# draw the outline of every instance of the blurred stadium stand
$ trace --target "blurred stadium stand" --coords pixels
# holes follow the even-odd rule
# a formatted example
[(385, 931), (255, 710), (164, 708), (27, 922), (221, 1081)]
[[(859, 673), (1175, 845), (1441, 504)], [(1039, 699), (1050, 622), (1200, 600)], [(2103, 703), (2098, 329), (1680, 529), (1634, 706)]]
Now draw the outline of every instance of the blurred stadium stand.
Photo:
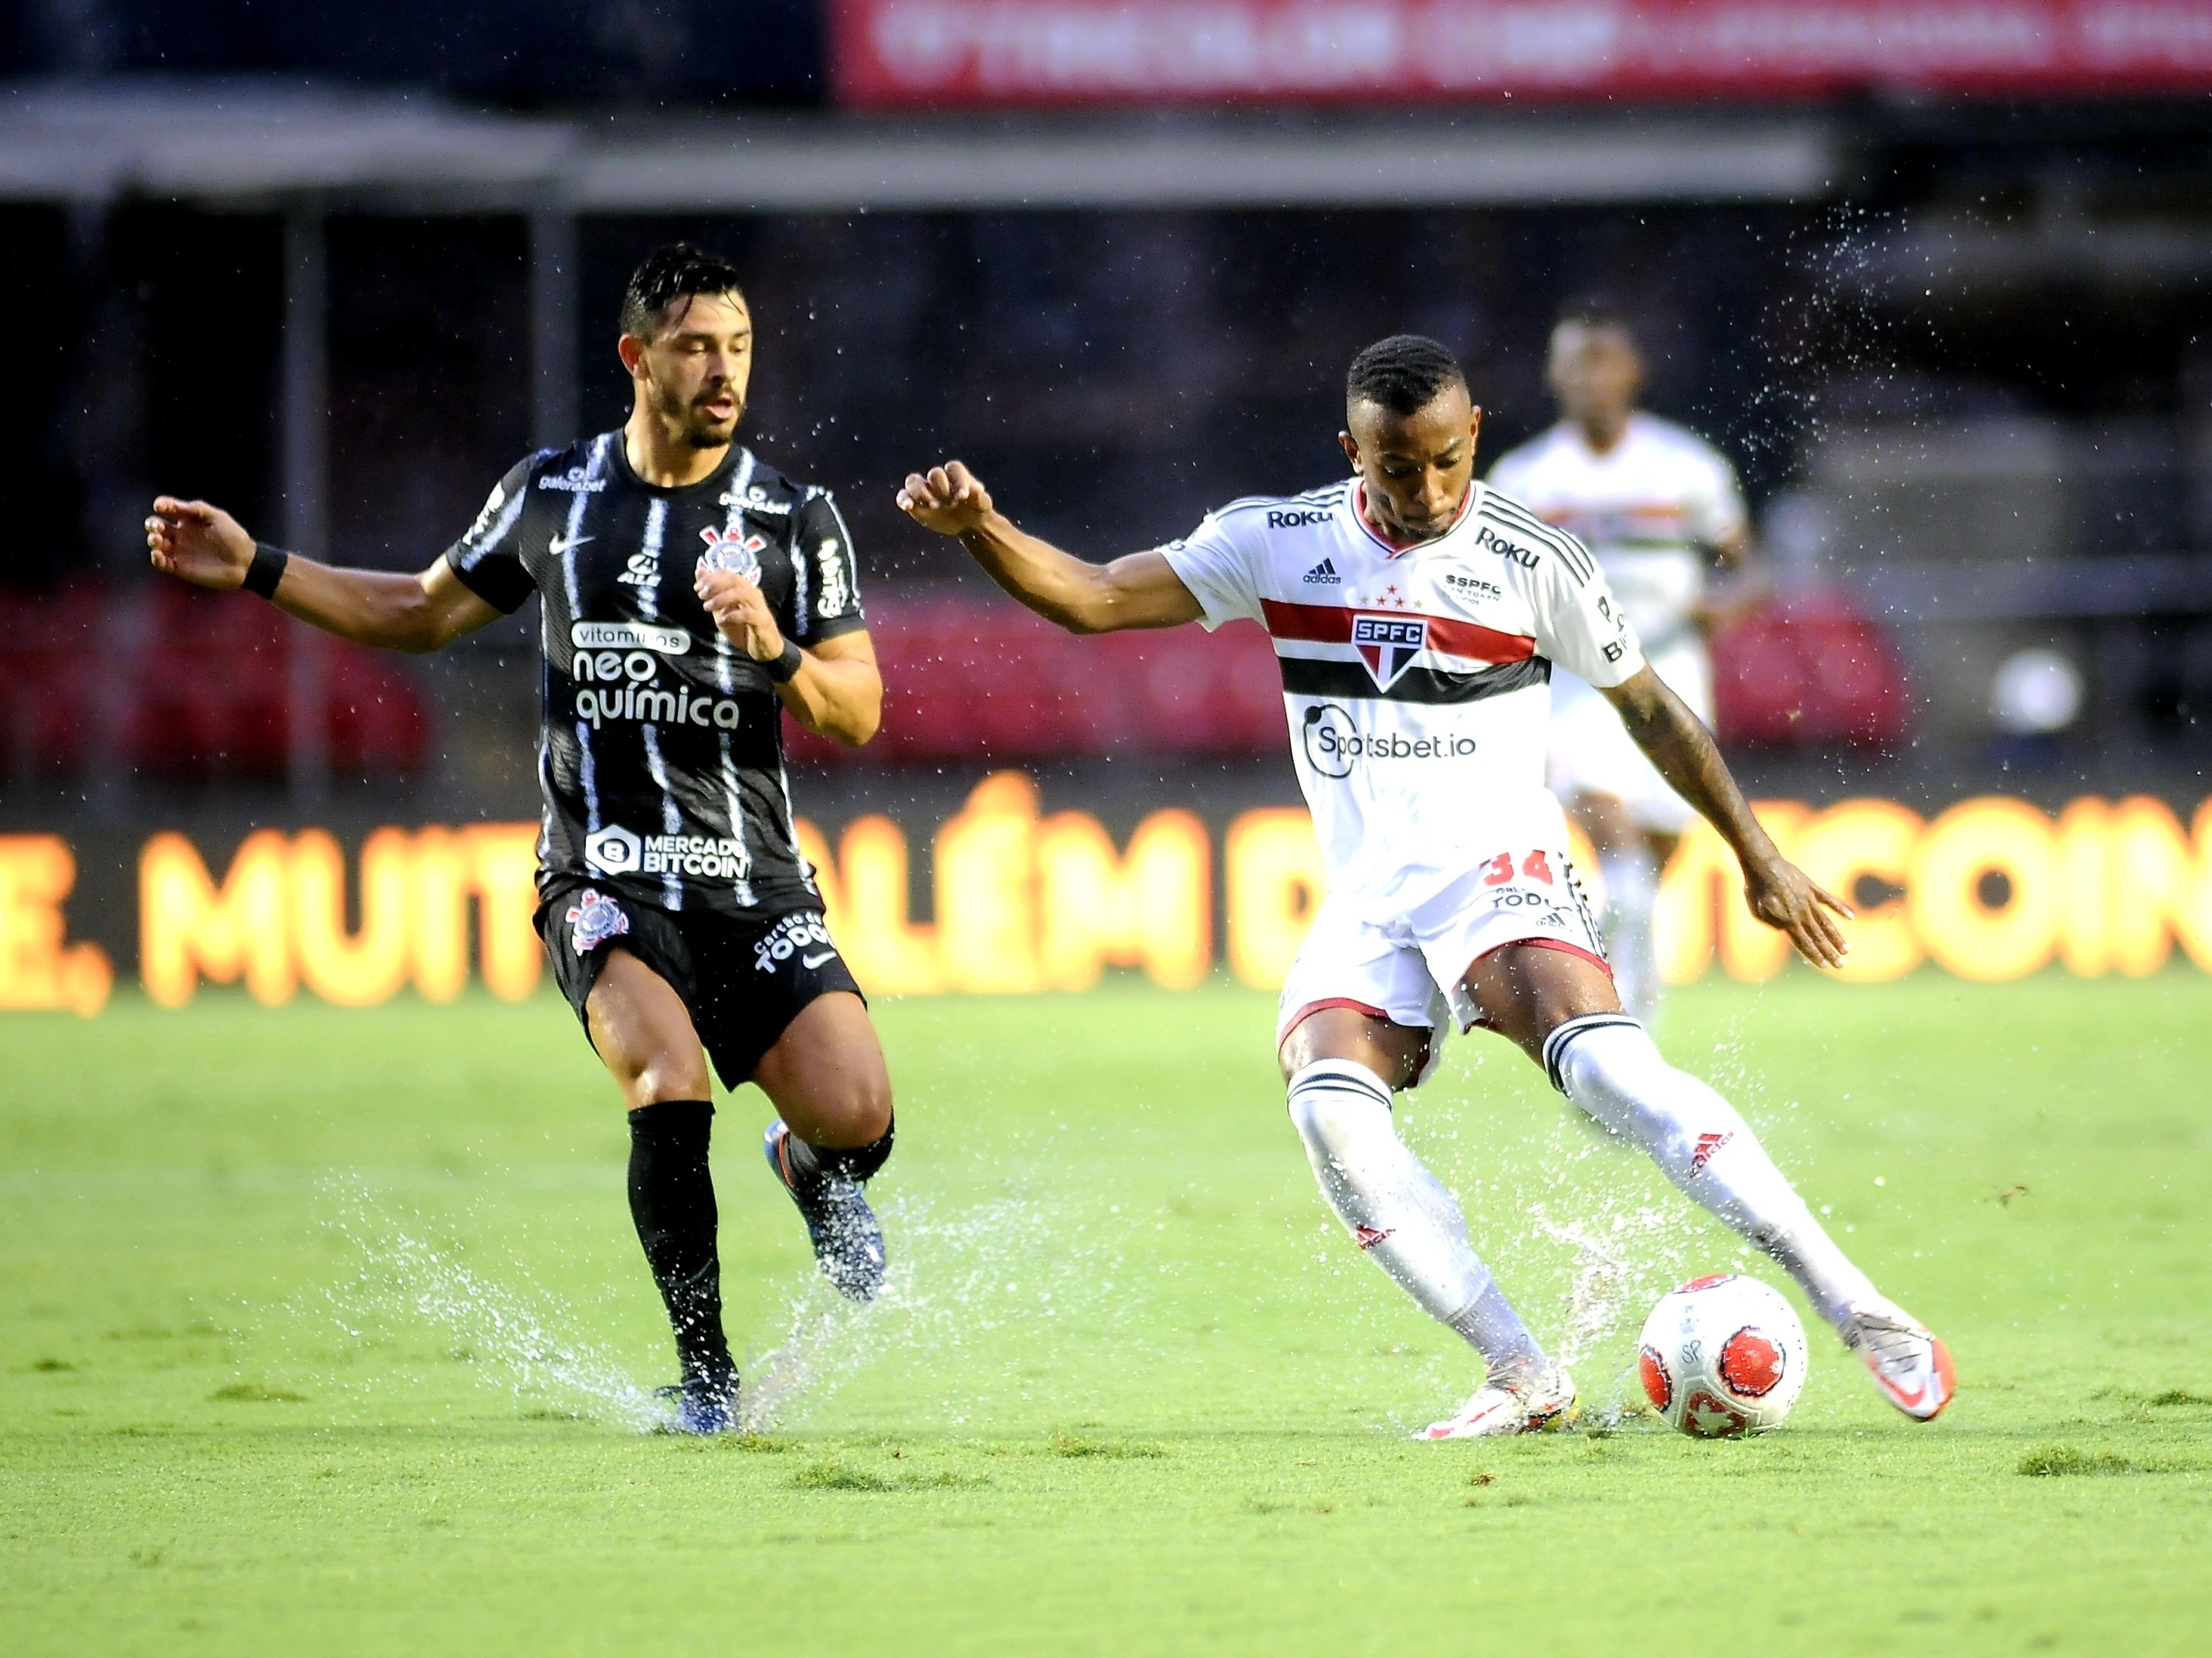
[[(878, 114), (828, 108), (827, 37), (812, 5), (586, 3), (308, 15), (264, 6), (45, 0), (6, 12), (0, 40), (0, 291), (31, 325), (0, 432), (19, 464), (17, 532), (0, 554), (7, 616), (4, 816), (38, 822), (118, 792), (404, 778), (428, 813), (528, 811), (534, 637), (518, 618), (426, 665), (289, 650), (287, 624), (204, 620), (149, 595), (136, 525), (156, 488), (221, 499), (262, 531), (355, 563), (419, 567), (453, 536), (518, 452), (620, 420), (628, 394), (610, 349), (615, 296), (643, 250), (684, 234), (737, 258), (765, 331), (749, 436), (775, 465), (836, 487), (854, 525), (891, 689), (884, 737), (860, 758), (822, 753), (844, 780), (991, 761), (1147, 753), (1283, 771), (1273, 674), (1256, 633), (1068, 643), (964, 576), (957, 549), (913, 531), (890, 505), (890, 483), (915, 461), (959, 452), (1037, 530), (1097, 556), (1176, 535), (1220, 500), (1334, 476), (1337, 376), (1356, 347), (1389, 327), (1437, 333), (1469, 364), (1493, 453), (1548, 422), (1540, 351), (1553, 307), (1595, 289), (1625, 307), (1648, 343), (1653, 406), (1714, 436), (1741, 466), (1782, 580), (1776, 603), (1717, 644), (1723, 732), (1759, 786), (1820, 799), (1862, 786), (1930, 799), (1963, 787), (2194, 789), (2212, 753), (2212, 137), (2198, 83), (2081, 85), (2082, 96), (1787, 96), (1613, 103)], [(2062, 652), (2087, 682), (2082, 718), (2030, 752), (1996, 739), (1989, 689), (2002, 663), (2030, 647)], [(129, 665), (87, 703), (44, 688), (83, 679), (85, 659)]]

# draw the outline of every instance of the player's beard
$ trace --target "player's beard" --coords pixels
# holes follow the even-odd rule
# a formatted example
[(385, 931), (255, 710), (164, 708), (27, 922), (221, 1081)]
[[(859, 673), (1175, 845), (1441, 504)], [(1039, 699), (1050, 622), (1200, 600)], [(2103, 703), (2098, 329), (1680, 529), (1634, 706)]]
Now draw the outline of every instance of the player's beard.
[[(703, 451), (726, 447), (732, 443), (746, 408), (743, 396), (726, 386), (714, 386), (705, 388), (695, 398), (687, 401), (665, 386), (656, 385), (653, 392), (654, 410), (665, 422), (675, 428), (684, 443), (695, 449)], [(703, 404), (725, 392), (734, 399), (734, 412), (726, 420), (717, 420), (704, 412)]]

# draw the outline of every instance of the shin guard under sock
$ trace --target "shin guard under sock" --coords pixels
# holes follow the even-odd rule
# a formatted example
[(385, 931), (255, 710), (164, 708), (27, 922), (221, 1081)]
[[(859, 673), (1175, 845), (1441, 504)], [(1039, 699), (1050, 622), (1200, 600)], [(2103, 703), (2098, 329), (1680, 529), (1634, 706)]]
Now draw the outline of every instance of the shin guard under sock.
[(713, 1105), (708, 1101), (672, 1101), (653, 1103), (629, 1113), (632, 1143), (628, 1180), (629, 1198), (636, 1231), (667, 1309), (685, 1379), (725, 1377), (734, 1372), (723, 1328), (716, 1242), (718, 1212), (708, 1162)]
[(1563, 1023), (1547, 1038), (1543, 1051), (1544, 1064), (1555, 1086), (1605, 1127), (1640, 1145), (1680, 1188), (1779, 1264), (1796, 1280), (1823, 1317), (1839, 1327), (1851, 1303), (1874, 1298), (1873, 1284), (1841, 1251), (1767, 1155), (1742, 1117), (1711, 1087), (1668, 1065), (1642, 1027), (1624, 1014), (1592, 1014)]
[(778, 1168), (787, 1185), (795, 1194), (810, 1195), (831, 1181), (842, 1180), (862, 1184), (882, 1168), (893, 1150), (896, 1130), (895, 1116), (881, 1137), (866, 1145), (850, 1148), (828, 1148), (803, 1140), (795, 1133), (787, 1133), (782, 1142)]
[(1463, 1336), (1495, 1370), (1540, 1362), (1543, 1351), (1510, 1307), (1468, 1242), (1464, 1218), (1456, 1202), (1394, 1133), (1389, 1090), (1366, 1068), (1349, 1061), (1321, 1060), (1302, 1068), (1290, 1083), (1288, 1105), (1326, 1199), (1358, 1244), (1430, 1314)]

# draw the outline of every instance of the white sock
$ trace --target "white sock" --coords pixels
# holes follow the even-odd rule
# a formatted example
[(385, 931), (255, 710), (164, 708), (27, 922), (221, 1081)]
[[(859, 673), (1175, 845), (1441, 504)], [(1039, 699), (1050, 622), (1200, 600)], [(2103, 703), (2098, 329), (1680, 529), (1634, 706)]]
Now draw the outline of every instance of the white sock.
[(1359, 1245), (1430, 1314), (1458, 1333), (1480, 1352), (1493, 1371), (1540, 1363), (1543, 1351), (1510, 1307), (1468, 1242), (1463, 1215), (1453, 1198), (1398, 1138), (1391, 1123), (1391, 1090), (1367, 1068), (1349, 1061), (1320, 1060), (1306, 1066), (1291, 1079), (1287, 1103), (1325, 1197)]
[(1662, 987), (1657, 963), (1653, 920), (1658, 887), (1657, 870), (1648, 850), (1639, 846), (1631, 850), (1601, 853), (1598, 864), (1605, 883), (1607, 906), (1603, 921), (1607, 955), (1621, 1003), (1632, 1015), (1648, 1020), (1656, 1011)]
[(1555, 1086), (1604, 1127), (1642, 1145), (1680, 1189), (1773, 1259), (1795, 1279), (1822, 1316), (1840, 1327), (1850, 1303), (1875, 1298), (1873, 1284), (1843, 1254), (1767, 1155), (1742, 1117), (1711, 1087), (1668, 1065), (1642, 1027), (1624, 1014), (1595, 1014), (1567, 1021), (1553, 1031), (1542, 1049), (1545, 1066)]

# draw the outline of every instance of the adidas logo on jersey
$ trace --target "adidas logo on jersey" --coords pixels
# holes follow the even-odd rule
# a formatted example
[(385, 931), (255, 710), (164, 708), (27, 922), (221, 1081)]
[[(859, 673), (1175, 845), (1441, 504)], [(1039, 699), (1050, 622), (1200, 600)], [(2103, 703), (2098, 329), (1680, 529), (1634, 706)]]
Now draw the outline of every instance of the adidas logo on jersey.
[(1339, 583), (1340, 580), (1331, 558), (1325, 558), (1321, 562), (1305, 573), (1302, 579), (1305, 584)]

